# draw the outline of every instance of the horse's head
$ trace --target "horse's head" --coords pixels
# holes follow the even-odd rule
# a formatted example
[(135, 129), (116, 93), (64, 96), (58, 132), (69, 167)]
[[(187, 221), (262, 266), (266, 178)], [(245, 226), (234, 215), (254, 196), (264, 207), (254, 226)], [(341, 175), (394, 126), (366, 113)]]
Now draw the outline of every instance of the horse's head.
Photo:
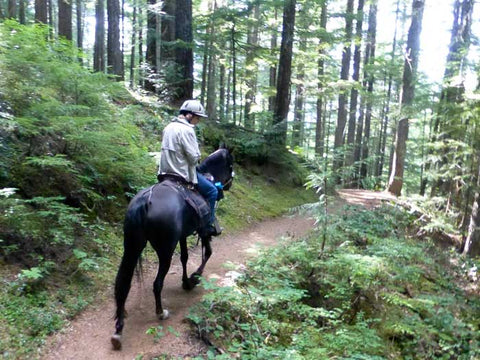
[(215, 182), (221, 182), (224, 190), (229, 190), (230, 186), (231, 187), (234, 175), (233, 166), (233, 157), (230, 151), (223, 144), (220, 148), (208, 156), (199, 166), (199, 171), (203, 173), (209, 173), (213, 175), (215, 179)]

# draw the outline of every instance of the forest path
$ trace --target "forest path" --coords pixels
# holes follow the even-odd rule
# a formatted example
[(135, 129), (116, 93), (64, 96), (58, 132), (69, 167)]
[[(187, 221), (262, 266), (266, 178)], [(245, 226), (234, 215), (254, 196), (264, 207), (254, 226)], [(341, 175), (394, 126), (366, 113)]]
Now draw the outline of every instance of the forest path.
[[(113, 351), (110, 338), (114, 331), (114, 306), (113, 295), (107, 300), (92, 307), (81, 314), (62, 332), (50, 338), (42, 359), (73, 359), (77, 360), (90, 359), (151, 359), (155, 357), (165, 356), (175, 358), (189, 358), (205, 352), (206, 346), (198, 339), (192, 336), (189, 326), (185, 320), (189, 307), (200, 301), (206, 291), (200, 286), (189, 292), (184, 291), (181, 286), (182, 271), (179, 256), (175, 254), (169, 273), (166, 278), (162, 297), (164, 305), (170, 312), (170, 318), (160, 323), (156, 318), (152, 286), (156, 271), (156, 264), (152, 262), (144, 264), (144, 281), (140, 282), (134, 278), (126, 306), (129, 315), (125, 322), (122, 351)], [(249, 257), (256, 255), (260, 248), (274, 245), (280, 237), (300, 238), (308, 233), (314, 226), (314, 220), (303, 216), (298, 215), (291, 217), (281, 217), (264, 221), (238, 233), (223, 235), (212, 240), (213, 254), (206, 266), (204, 275), (208, 279), (218, 279), (221, 285), (227, 283), (235, 273), (232, 269), (241, 269)], [(393, 199), (388, 194), (361, 190), (339, 190), (340, 198), (330, 205), (334, 210), (345, 201), (370, 207), (376, 206), (383, 200)], [(188, 268), (190, 273), (197, 268), (201, 261), (201, 245), (190, 249)], [(160, 325), (163, 327), (163, 335), (158, 341), (154, 341), (154, 335), (146, 334), (147, 330)], [(109, 293), (114, 294), (112, 285)]]

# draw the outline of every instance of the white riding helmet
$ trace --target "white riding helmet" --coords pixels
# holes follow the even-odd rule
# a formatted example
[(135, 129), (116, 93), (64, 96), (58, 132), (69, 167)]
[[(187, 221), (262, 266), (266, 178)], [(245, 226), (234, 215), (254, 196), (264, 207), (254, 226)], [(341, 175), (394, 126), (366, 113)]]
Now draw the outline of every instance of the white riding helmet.
[(205, 112), (205, 110), (202, 104), (197, 100), (186, 100), (182, 105), (180, 109), (180, 111), (188, 111), (198, 116), (207, 118), (208, 117)]

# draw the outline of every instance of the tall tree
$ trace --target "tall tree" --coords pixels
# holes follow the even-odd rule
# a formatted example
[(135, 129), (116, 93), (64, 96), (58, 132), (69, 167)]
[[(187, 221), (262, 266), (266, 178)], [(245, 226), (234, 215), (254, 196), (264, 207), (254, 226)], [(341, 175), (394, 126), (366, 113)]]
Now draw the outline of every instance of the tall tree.
[(390, 110), (390, 104), (392, 96), (393, 78), (393, 70), (396, 57), (397, 39), (397, 30), (400, 11), (400, 0), (397, 0), (396, 6), (394, 31), (392, 43), (392, 48), (390, 60), (389, 69), (386, 75), (387, 91), (384, 104), (382, 108), (382, 115), (383, 113), (380, 129), (380, 140), (378, 143), (378, 154), (379, 154), (376, 167), (378, 172), (376, 174), (379, 180), (382, 177), (385, 160), (385, 154), (387, 138), (387, 129), (389, 124)]
[[(292, 131), (292, 140), (291, 144), (293, 148), (295, 147), (299, 147), (302, 145), (304, 132), (304, 111), (305, 89), (305, 65), (304, 61), (300, 60), (297, 66), (297, 74), (296, 89), (294, 105), (294, 113)], [(304, 31), (300, 36), (301, 38), (299, 42), (299, 50), (300, 54), (305, 54), (307, 49), (307, 41), (306, 34)], [(299, 14), (303, 21), (305, 18), (305, 14), (303, 10)]]
[(476, 256), (480, 255), (480, 152), (477, 152), (477, 159), (478, 170), (477, 179), (477, 189), (475, 193), (471, 213), (468, 234), (465, 241), (463, 252), (464, 255)]
[[(350, 167), (353, 163), (354, 157), (354, 152), (353, 150), (355, 138), (355, 131), (357, 115), (358, 101), (358, 91), (357, 87), (353, 87), (350, 94), (350, 103), (348, 115), (348, 123), (347, 140), (348, 150), (347, 155), (345, 158), (345, 165)], [(363, 20), (363, 14), (364, 0), (359, 0), (357, 5), (356, 22), (356, 28), (354, 45), (353, 68), (352, 80), (358, 84), (360, 77), (361, 50), (362, 42)]]
[(258, 67), (256, 64), (256, 55), (258, 46), (259, 30), (260, 8), (260, 0), (256, 0), (251, 4), (250, 15), (251, 22), (248, 25), (247, 44), (248, 45), (245, 64), (245, 78), (246, 88), (244, 112), (245, 127), (249, 129), (255, 129), (255, 118), (252, 112), (252, 107), (255, 102), (255, 96), (257, 89), (257, 77)]
[[(271, 90), (275, 89), (277, 77), (277, 66), (275, 61), (272, 61), (269, 70), (269, 86)], [(272, 58), (274, 58), (276, 53), (277, 45), (277, 30), (275, 27), (272, 31), (270, 39), (270, 46)], [(275, 95), (269, 95), (269, 105), (268, 110), (272, 112), (274, 111), (275, 103)], [(277, 7), (276, 9), (275, 7), (274, 12), (275, 25), (276, 24), (278, 15)]]
[(325, 36), (320, 36), (317, 67), (318, 83), (318, 92), (316, 104), (316, 122), (315, 145), (315, 153), (319, 156), (323, 156), (324, 148), (325, 127), (324, 114), (324, 104), (325, 102), (324, 97), (321, 91), (324, 85), (325, 62), (326, 48), (325, 43), (327, 20), (327, 0), (323, 0), (321, 3), (320, 26), (320, 31)]
[(26, 23), (26, 1), (28, 0), (17, 0), (19, 1), (18, 6), (18, 15), (19, 23), (25, 25)]
[(95, 17), (96, 21), (95, 30), (94, 56), (94, 70), (98, 72), (105, 72), (106, 63), (105, 60), (105, 7), (104, 0), (96, 0), (95, 7)]
[(124, 71), (123, 54), (120, 47), (120, 6), (118, 0), (107, 0), (108, 33), (107, 34), (107, 58), (108, 72), (115, 75), (115, 79), (119, 81), (124, 79)]
[(399, 197), (403, 186), (403, 180), (406, 150), (406, 142), (408, 137), (410, 109), (413, 102), (415, 89), (415, 80), (418, 64), (418, 59), (420, 47), (420, 35), (421, 33), (425, 0), (413, 0), (411, 23), (408, 34), (402, 83), (403, 85), (401, 101), (401, 108), (403, 116), (398, 123), (395, 142), (395, 148), (392, 165), (392, 169), (389, 178), (388, 191)]
[(72, 25), (72, 6), (71, 1), (67, 0), (58, 0), (58, 35), (64, 37), (68, 40), (72, 40), (72, 32), (73, 34)]
[(176, 0), (175, 23), (175, 36), (176, 40), (175, 55), (175, 62), (180, 81), (178, 82), (173, 94), (174, 102), (179, 103), (184, 101), (184, 100), (192, 98), (193, 94), (193, 44), (192, 21), (192, 0)]
[(133, 0), (132, 28), (130, 46), (130, 64), (129, 68), (130, 76), (129, 86), (133, 89), (135, 86), (135, 65), (136, 51), (135, 51), (137, 43), (136, 39), (137, 35), (137, 29), (138, 25), (137, 18), (137, 1)]
[(83, 17), (82, 0), (76, 0), (76, 18), (77, 38), (77, 47), (80, 49), (84, 48), (83, 47)]
[[(157, 58), (157, 53), (158, 41), (161, 40), (156, 38), (158, 33), (157, 28), (159, 25), (157, 21), (158, 19), (156, 8), (157, 4), (157, 0), (147, 0), (147, 39), (146, 56), (145, 56), (147, 68), (146, 70), (145, 89), (151, 92), (157, 92), (156, 81), (157, 75), (159, 71), (157, 68), (158, 59)], [(171, 1), (167, 1), (166, 5), (171, 3)]]
[[(453, 10), (453, 22), (449, 47), (449, 51), (447, 56), (443, 80), (443, 84), (437, 113), (434, 121), (432, 142), (439, 140), (446, 144), (449, 137), (455, 136), (454, 128), (456, 123), (453, 119), (457, 118), (455, 113), (459, 103), (463, 102), (464, 84), (466, 70), (468, 66), (467, 58), (471, 41), (471, 29), (473, 12), (474, 0), (455, 0)], [(441, 188), (447, 193), (453, 184), (451, 179), (438, 179), (432, 186), (433, 193)], [(442, 148), (440, 156), (442, 159), (437, 166), (441, 167), (448, 163), (447, 156), (453, 152), (447, 146)], [(427, 184), (426, 177), (421, 184), (420, 193), (424, 195)], [(427, 172), (432, 164), (429, 162), (425, 165)]]
[(39, 23), (47, 24), (48, 18), (47, 13), (48, 15), (47, 8), (47, 0), (35, 0), (35, 21)]
[[(342, 90), (338, 96), (338, 106), (337, 121), (335, 133), (334, 144), (335, 155), (334, 162), (334, 171), (339, 169), (343, 163), (343, 155), (339, 153), (344, 143), (345, 129), (347, 117), (347, 94)], [(349, 79), (349, 73), (351, 57), (351, 49), (353, 18), (353, 14), (354, 0), (347, 0), (347, 6), (345, 16), (345, 33), (344, 46), (342, 54), (342, 61), (340, 79), (345, 81)], [(340, 177), (337, 175), (337, 181), (340, 181)]]
[(16, 0), (8, 0), (7, 7), (7, 17), (9, 18), (16, 19), (17, 17), (17, 4)]
[(377, 4), (376, 0), (373, 0), (370, 5), (369, 14), (367, 39), (365, 53), (364, 85), (366, 92), (365, 101), (366, 105), (365, 118), (365, 124), (364, 135), (361, 142), (362, 144), (361, 158), (360, 179), (365, 179), (367, 176), (367, 161), (369, 154), (369, 147), (371, 123), (373, 107), (374, 72), (372, 66), (375, 60), (376, 37), (377, 17)]
[(276, 93), (273, 118), (274, 126), (272, 137), (274, 143), (282, 145), (286, 144), (287, 128), (287, 118), (289, 110), (290, 100), (290, 89), (292, 66), (292, 57), (294, 33), (295, 21), (295, 14), (296, 0), (284, 0), (283, 24), (279, 63), (278, 70), (278, 76), (276, 86)]

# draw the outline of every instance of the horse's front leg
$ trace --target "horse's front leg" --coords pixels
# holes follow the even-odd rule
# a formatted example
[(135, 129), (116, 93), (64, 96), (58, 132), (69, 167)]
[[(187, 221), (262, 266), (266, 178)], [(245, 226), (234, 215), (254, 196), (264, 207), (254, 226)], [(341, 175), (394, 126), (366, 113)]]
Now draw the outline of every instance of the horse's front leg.
[(196, 285), (200, 282), (200, 278), (203, 273), (206, 264), (212, 254), (211, 243), (211, 236), (206, 236), (208, 237), (202, 237), (202, 262), (198, 269), (192, 274), (190, 278), (190, 282), (195, 284)]

